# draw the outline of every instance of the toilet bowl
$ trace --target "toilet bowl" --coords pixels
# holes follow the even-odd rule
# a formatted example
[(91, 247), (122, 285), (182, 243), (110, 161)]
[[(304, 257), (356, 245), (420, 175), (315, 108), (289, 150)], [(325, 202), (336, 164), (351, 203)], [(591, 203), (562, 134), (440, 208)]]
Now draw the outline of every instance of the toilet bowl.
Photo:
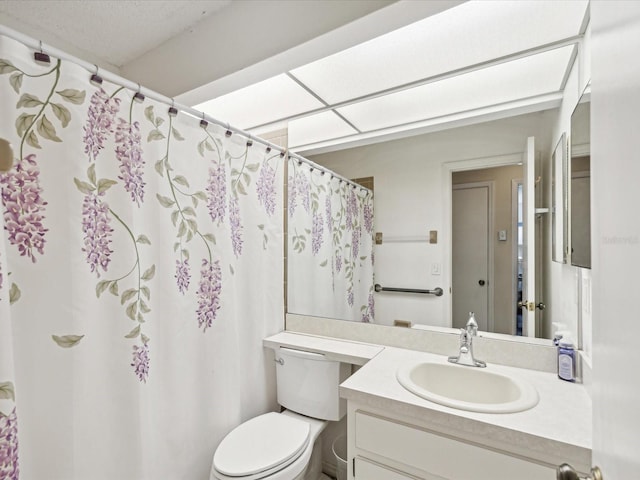
[(272, 412), (255, 417), (233, 429), (220, 443), (214, 454), (210, 476), (210, 480), (318, 480), (322, 478), (320, 444), (316, 441), (330, 420), (339, 420), (346, 412), (345, 402), (339, 398), (338, 385), (347, 378), (351, 366), (327, 359), (321, 354), (283, 348), (276, 350), (276, 375), (278, 403), (287, 409), (280, 413)]
[(254, 418), (244, 423), (232, 431), (221, 443), (215, 452), (210, 480), (290, 480), (307, 479), (311, 464), (312, 455), (319, 456), (319, 451), (314, 452), (315, 441), (326, 426), (327, 422), (307, 417), (286, 410), (281, 413), (271, 412)]

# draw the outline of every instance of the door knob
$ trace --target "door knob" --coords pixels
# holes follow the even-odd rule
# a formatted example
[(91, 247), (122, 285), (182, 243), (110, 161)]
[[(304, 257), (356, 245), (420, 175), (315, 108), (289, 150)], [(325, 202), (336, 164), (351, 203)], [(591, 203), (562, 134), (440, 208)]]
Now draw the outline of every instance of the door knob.
[(566, 463), (565, 463), (558, 466), (556, 470), (557, 480), (603, 480), (603, 476), (600, 469), (596, 466), (591, 469), (590, 474), (586, 477), (580, 477), (573, 467)]
[(478, 283), (480, 286), (484, 286), (485, 284), (485, 280), (479, 280)]
[(546, 304), (542, 302), (540, 302), (534, 306), (536, 307), (536, 308), (542, 311), (543, 310), (546, 308)]
[(533, 302), (523, 301), (519, 301), (517, 305), (520, 308), (524, 308), (530, 311), (534, 311), (535, 307), (534, 303)]

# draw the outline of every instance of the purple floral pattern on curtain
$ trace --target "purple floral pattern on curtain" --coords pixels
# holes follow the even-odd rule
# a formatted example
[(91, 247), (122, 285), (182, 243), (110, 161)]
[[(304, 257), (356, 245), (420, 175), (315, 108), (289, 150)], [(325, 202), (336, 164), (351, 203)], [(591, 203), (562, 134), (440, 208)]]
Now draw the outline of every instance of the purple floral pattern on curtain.
[[(291, 251), (298, 255), (290, 257), (291, 265), (289, 271), (296, 274), (296, 265), (306, 265), (301, 267), (300, 280), (307, 276), (313, 277), (314, 286), (322, 283), (323, 271), (327, 266), (330, 273), (330, 283), (327, 287), (342, 297), (333, 300), (345, 304), (340, 313), (327, 314), (370, 323), (373, 319), (373, 241), (373, 205), (371, 193), (304, 164), (297, 160), (290, 160), (289, 165), (288, 194), (289, 240)], [(295, 313), (320, 315), (312, 304)], [(333, 301), (329, 298), (320, 303), (328, 304)], [(329, 309), (320, 306), (320, 311)]]
[(275, 183), (276, 179), (276, 171), (269, 165), (269, 161), (265, 160), (262, 165), (257, 183), (257, 194), (260, 202), (269, 216), (273, 215), (275, 211), (276, 197), (276, 187)]
[(23, 160), (18, 162), (11, 171), (0, 175), (1, 196), (4, 209), (3, 213), (5, 226), (10, 244), (15, 245), (22, 256), (29, 258), (32, 262), (36, 261), (36, 254), (44, 255), (45, 235), (48, 230), (44, 225), (44, 211), (47, 204), (42, 195), (42, 189), (39, 182), (39, 170), (35, 154), (29, 154)]
[[(129, 100), (129, 122), (119, 117), (118, 125), (114, 127), (115, 118), (122, 100), (118, 96), (127, 92), (122, 88), (117, 89), (109, 96), (102, 87), (92, 94), (84, 128), (85, 153), (89, 156), (89, 167), (84, 178), (74, 178), (76, 188), (84, 195), (82, 206), (82, 229), (84, 236), (84, 252), (91, 272), (100, 276), (107, 273), (115, 253), (112, 247), (115, 235), (122, 236), (128, 240), (135, 258), (133, 266), (126, 273), (98, 281), (95, 294), (99, 297), (106, 291), (119, 298), (125, 315), (136, 324), (124, 337), (131, 340), (140, 339), (142, 345), (134, 345), (132, 367), (140, 382), (146, 382), (149, 374), (149, 337), (144, 333), (145, 317), (151, 310), (148, 304), (151, 293), (149, 285), (155, 274), (155, 264), (142, 269), (141, 248), (152, 243), (146, 234), (136, 234), (127, 221), (110, 207), (107, 197), (114, 194), (112, 187), (120, 183), (139, 208), (144, 201), (144, 164), (139, 123), (131, 120), (135, 101), (133, 97)], [(116, 178), (98, 177), (96, 171), (96, 158), (108, 140), (115, 143), (115, 157), (120, 174)], [(61, 338), (54, 336), (54, 340), (62, 347), (76, 346), (83, 336), (68, 335)]]
[[(117, 235), (128, 237), (134, 254), (134, 265), (123, 275), (100, 279), (96, 286), (97, 297), (107, 292), (119, 298), (126, 316), (137, 323), (125, 337), (139, 342), (132, 346), (132, 367), (140, 382), (146, 382), (149, 376), (150, 353), (149, 338), (143, 331), (151, 294), (149, 283), (155, 275), (155, 264), (142, 269), (141, 248), (152, 243), (147, 235), (134, 232), (128, 222), (111, 208), (108, 198), (113, 192), (112, 187), (120, 184), (137, 206), (141, 207), (145, 199), (145, 160), (140, 122), (134, 119), (134, 100), (131, 93), (120, 87), (110, 93), (100, 85), (91, 94), (84, 123), (82, 141), (90, 165), (84, 176), (74, 178), (75, 186), (83, 196), (81, 201), (83, 244), (82, 250), (90, 272), (101, 278), (107, 274), (118, 252), (114, 251), (114, 241)], [(189, 291), (191, 277), (188, 242), (197, 237), (204, 243), (206, 253), (200, 273), (196, 314), (198, 325), (205, 331), (212, 326), (220, 306), (222, 275), (219, 261), (213, 258), (211, 248), (216, 242), (214, 234), (199, 231), (195, 209), (199, 201), (205, 202), (211, 219), (218, 226), (224, 222), (228, 207), (229, 234), (234, 255), (239, 259), (244, 245), (240, 196), (247, 195), (253, 174), (259, 171), (256, 187), (257, 198), (268, 216), (275, 214), (276, 198), (276, 171), (270, 163), (275, 156), (266, 159), (261, 164), (247, 164), (249, 143), (241, 157), (222, 155), (222, 142), (207, 132), (197, 149), (203, 158), (208, 151), (218, 154), (209, 169), (209, 181), (204, 191), (190, 191), (187, 177), (173, 174), (169, 153), (172, 141), (181, 141), (185, 139), (172, 123), (173, 118), (156, 115), (152, 105), (143, 111), (152, 126), (146, 142), (166, 141), (167, 156), (156, 161), (155, 170), (161, 176), (167, 178), (170, 188), (168, 197), (157, 192), (156, 197), (162, 206), (171, 210), (171, 220), (176, 230), (175, 250), (178, 254), (174, 276), (178, 291), (184, 295)], [(24, 256), (35, 262), (38, 255), (43, 255), (46, 242), (45, 209), (47, 205), (39, 179), (40, 172), (35, 153), (24, 155), (10, 172), (0, 175), (4, 219), (9, 241)], [(55, 128), (43, 112), (48, 106), (65, 128), (72, 120), (71, 110), (49, 99), (43, 102), (34, 95), (23, 94), (17, 108), (43, 107), (37, 115), (22, 114), (16, 123), (16, 127), (23, 140), (21, 149), (28, 147), (41, 148), (39, 138), (61, 142)], [(51, 88), (63, 101), (76, 105), (84, 104), (86, 92), (72, 89), (58, 89), (60, 62), (45, 75), (55, 79)], [(104, 153), (107, 143), (112, 143), (119, 173), (116, 177), (97, 177), (96, 159)], [(51, 336), (64, 349), (77, 345), (85, 335), (71, 335)], [(1, 74), (14, 72), (20, 76), (26, 75), (9, 61), (0, 59)], [(227, 164), (239, 159), (243, 162), (240, 169), (231, 169), (231, 192), (227, 190)], [(129, 96), (129, 119), (117, 118), (125, 96)], [(300, 186), (304, 207), (308, 208), (308, 185), (302, 182)], [(17, 92), (22, 83), (12, 81)], [(133, 282), (128, 289), (125, 283), (129, 280)]]
[(212, 325), (220, 308), (220, 295), (222, 284), (222, 279), (219, 261), (212, 263), (202, 260), (201, 277), (198, 290), (198, 305), (197, 314), (199, 327), (203, 328), (203, 332)]
[(132, 199), (139, 207), (144, 198), (144, 189), (145, 183), (143, 179), (143, 175), (145, 162), (142, 154), (140, 126), (138, 122), (129, 122), (119, 117), (115, 135), (116, 151), (116, 157), (120, 165), (120, 174), (117, 178), (123, 181), (125, 190), (130, 193)]
[(89, 192), (84, 197), (82, 210), (83, 220), (82, 228), (84, 235), (84, 247), (82, 250), (86, 255), (87, 262), (90, 266), (90, 270), (100, 276), (100, 268), (103, 272), (107, 272), (111, 254), (113, 253), (111, 246), (113, 229), (110, 225), (111, 219), (109, 212), (109, 205), (103, 200), (104, 192), (97, 194), (94, 192)]
[(85, 152), (88, 156), (90, 161), (94, 161), (102, 149), (108, 136), (113, 133), (115, 118), (119, 110), (121, 99), (110, 96), (101, 88), (92, 94), (86, 122), (84, 129), (84, 136), (83, 141), (85, 145)]
[(19, 480), (18, 447), (18, 435), (16, 410), (15, 407), (9, 415), (5, 415), (0, 411), (0, 479), (5, 480)]
[[(48, 415), (47, 427), (21, 431), (23, 472), (36, 472), (37, 478), (80, 478), (83, 466), (112, 461), (100, 455), (112, 448), (127, 448), (132, 455), (115, 466), (118, 479), (139, 475), (158, 479), (159, 462), (183, 471), (203, 470), (178, 458), (162, 459), (164, 444), (144, 441), (157, 432), (145, 421), (185, 400), (148, 392), (190, 389), (184, 368), (208, 389), (219, 387), (219, 378), (201, 378), (206, 371), (199, 359), (219, 354), (240, 324), (265, 337), (279, 329), (279, 305), (271, 299), (284, 297), (276, 280), (269, 285), (270, 299), (241, 303), (235, 296), (258, 275), (267, 270), (271, 280), (281, 273), (282, 179), (282, 159), (266, 155), (237, 134), (227, 139), (223, 129), (203, 127), (183, 113), (177, 121), (169, 106), (150, 100), (134, 101), (133, 92), (105, 81), (100, 87), (90, 83), (85, 69), (53, 58), (50, 66), (34, 66), (32, 51), (2, 36), (0, 59), (0, 80), (3, 98), (14, 98), (0, 123), (3, 137), (10, 138), (16, 153), (13, 169), (0, 175), (3, 229), (0, 241), (0, 330), (7, 335), (0, 335), (0, 480), (18, 480), (18, 410), (25, 423), (36, 410), (51, 408), (30, 383), (47, 384), (49, 374), (65, 376), (64, 386), (51, 385), (64, 413)], [(38, 346), (37, 359), (15, 369), (12, 362), (25, 361), (27, 333), (11, 329), (12, 322), (24, 325), (23, 319), (30, 320), (29, 331), (53, 340)], [(79, 459), (73, 464), (39, 461), (46, 436), (65, 439), (55, 446), (64, 457)], [(254, 407), (265, 408), (272, 399), (261, 385), (240, 378), (240, 391), (251, 394)], [(105, 399), (116, 414), (89, 418), (80, 411), (102, 401), (101, 387), (119, 392)], [(24, 382), (17, 408), (13, 392), (14, 376), (27, 370), (31, 381)], [(91, 434), (93, 423), (113, 434), (92, 438), (106, 450), (77, 440)], [(243, 355), (262, 377), (263, 370), (253, 358), (254, 346), (242, 343)], [(128, 432), (133, 421), (143, 438), (139, 443), (119, 433)], [(185, 427), (201, 441), (211, 434), (201, 426)], [(169, 440), (182, 433), (170, 419), (165, 430)], [(79, 401), (74, 394), (80, 391), (93, 400)], [(23, 302), (17, 310), (9, 307), (22, 296)], [(37, 315), (44, 304), (48, 315)], [(29, 441), (29, 435), (38, 435), (38, 442)]]
[(227, 193), (226, 188), (226, 170), (221, 160), (209, 168), (209, 182), (206, 188), (207, 198), (207, 204), (211, 220), (219, 224), (224, 221), (226, 212), (226, 197)]

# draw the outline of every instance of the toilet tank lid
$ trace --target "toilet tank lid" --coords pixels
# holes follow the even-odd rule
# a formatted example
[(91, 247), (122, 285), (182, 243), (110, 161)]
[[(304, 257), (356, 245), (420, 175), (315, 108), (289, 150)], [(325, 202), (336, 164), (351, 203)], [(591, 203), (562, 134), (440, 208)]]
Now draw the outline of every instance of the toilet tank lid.
[(230, 476), (247, 476), (271, 469), (285, 463), (290, 463), (297, 458), (308, 444), (310, 435), (310, 425), (302, 420), (271, 412), (252, 419), (240, 425), (230, 432), (222, 441), (215, 452), (213, 461), (214, 467), (220, 473)]

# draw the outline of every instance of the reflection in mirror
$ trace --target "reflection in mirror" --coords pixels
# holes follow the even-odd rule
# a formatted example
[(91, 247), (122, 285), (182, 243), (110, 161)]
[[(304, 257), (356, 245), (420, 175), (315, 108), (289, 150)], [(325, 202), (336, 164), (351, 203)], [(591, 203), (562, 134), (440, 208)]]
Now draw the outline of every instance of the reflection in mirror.
[(516, 306), (522, 295), (521, 261), (522, 253), (522, 220), (517, 216), (521, 205), (521, 195), (520, 190), (523, 174), (521, 165), (508, 165), (498, 167), (452, 172), (452, 327), (463, 328), (466, 324), (468, 312), (474, 311), (480, 330), (522, 336), (522, 317)]
[(591, 268), (591, 237), (590, 214), (590, 100), (588, 94), (583, 94), (571, 118), (571, 202), (570, 206), (571, 240), (571, 252), (570, 256), (572, 265), (585, 268)]
[[(382, 242), (375, 245), (375, 282), (387, 287), (414, 289), (443, 289), (444, 294), (439, 296), (397, 292), (375, 292), (375, 323), (381, 325), (408, 323), (414, 328), (446, 328), (452, 333), (459, 322), (467, 322), (469, 307), (463, 306), (460, 315), (452, 312), (457, 290), (452, 251), (452, 183), (470, 183), (493, 182), (494, 211), (501, 210), (485, 240), (493, 247), (494, 262), (504, 262), (499, 266), (493, 266), (494, 279), (470, 276), (478, 289), (493, 290), (493, 299), (486, 304), (495, 314), (484, 316), (486, 324), (480, 331), (506, 335), (505, 339), (512, 339), (523, 330), (522, 309), (517, 308), (522, 286), (523, 260), (525, 249), (523, 233), (522, 192), (524, 145), (531, 132), (547, 132), (558, 114), (557, 110), (528, 114), (348, 149), (327, 152), (312, 156), (313, 161), (348, 178), (375, 177), (375, 205), (374, 232), (382, 233)], [(540, 297), (528, 299), (540, 304), (546, 301), (543, 297), (551, 278), (544, 275), (546, 263), (543, 255), (551, 250), (550, 218), (539, 212), (533, 219), (536, 236), (536, 277), (542, 284), (536, 287)], [(536, 206), (543, 207), (550, 187), (550, 170), (542, 165), (549, 166), (552, 149), (551, 135), (542, 135), (535, 149), (539, 151), (538, 177), (530, 179), (538, 182), (535, 190)], [(553, 333), (544, 323), (551, 320), (547, 312), (536, 308), (536, 325), (542, 325), (534, 334), (548, 338)], [(503, 181), (489, 175), (497, 174), (503, 167), (510, 170)], [(483, 177), (470, 171), (485, 171)]]
[(563, 133), (553, 153), (552, 160), (552, 255), (553, 261), (560, 263), (567, 263), (568, 218), (567, 179), (566, 140), (565, 132)]
[(372, 191), (308, 163), (290, 157), (288, 164), (287, 207), (287, 312), (368, 323), (374, 321), (373, 252), (372, 234), (373, 224), (373, 196)]

